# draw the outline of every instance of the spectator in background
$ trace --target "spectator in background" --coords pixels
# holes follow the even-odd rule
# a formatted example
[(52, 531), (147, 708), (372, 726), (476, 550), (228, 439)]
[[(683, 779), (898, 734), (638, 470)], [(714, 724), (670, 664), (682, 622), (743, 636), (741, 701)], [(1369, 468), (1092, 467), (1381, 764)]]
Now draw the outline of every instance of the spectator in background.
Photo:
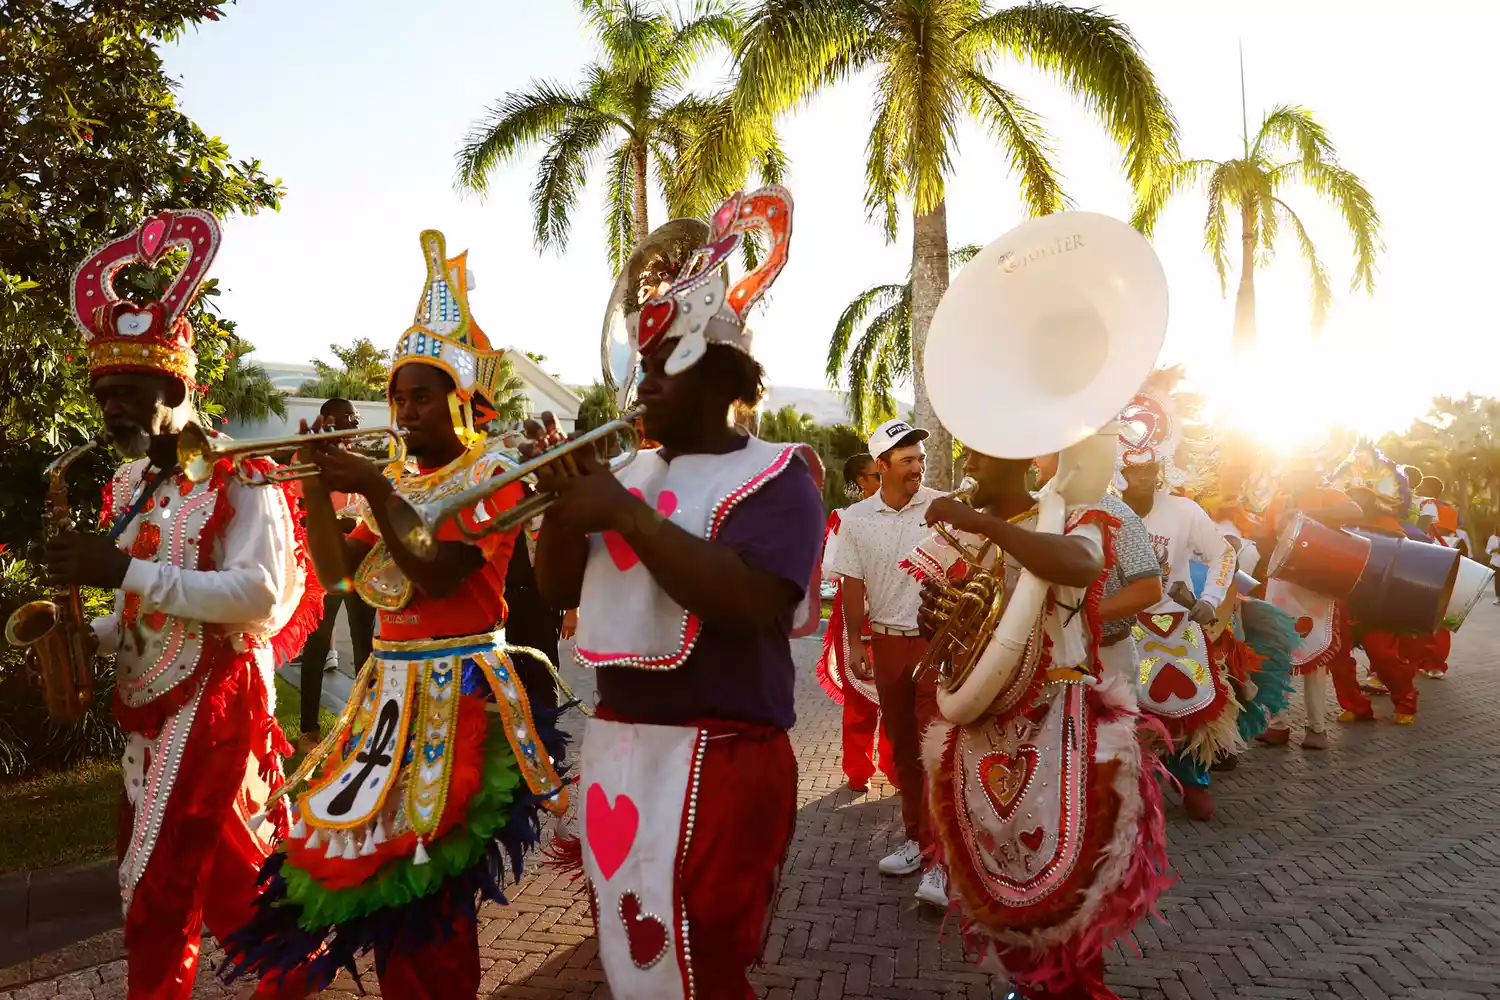
[[(559, 638), (563, 630), (564, 612), (549, 605), (537, 586), (533, 567), (536, 542), (535, 522), (526, 526), (513, 552), (506, 574), (505, 597), (509, 612), (505, 625), (505, 645), (525, 647), (539, 651), (555, 666), (559, 658)], [(514, 654), (515, 667), (531, 705), (552, 709), (558, 706), (558, 690), (548, 664), (538, 662), (534, 656)], [(528, 485), (522, 484), (525, 495), (529, 498), (535, 491)]]
[(1485, 553), (1488, 563), (1497, 570), (1494, 580), (1494, 589), (1495, 597), (1494, 604), (1500, 605), (1500, 524), (1497, 524), (1492, 530), (1486, 543)]
[[(375, 610), (352, 592), (345, 595), (325, 595), (322, 621), (306, 641), (301, 657), (301, 735), (297, 742), (297, 750), (307, 752), (322, 740), (318, 722), (324, 671), (338, 667), (337, 656), (329, 657), (339, 606), (345, 608), (355, 662), (354, 671), (358, 671), (370, 654), (375, 620)], [(351, 430), (360, 427), (360, 415), (350, 400), (335, 397), (324, 401), (314, 430)], [(351, 501), (347, 494), (330, 491), (335, 511), (342, 511)], [(340, 517), (340, 523), (346, 535), (357, 523), (353, 517)]]
[(554, 414), (550, 411), (542, 411), (539, 415), (543, 430), (543, 441), (546, 447), (551, 447), (563, 443), (567, 436), (563, 434), (558, 425)]

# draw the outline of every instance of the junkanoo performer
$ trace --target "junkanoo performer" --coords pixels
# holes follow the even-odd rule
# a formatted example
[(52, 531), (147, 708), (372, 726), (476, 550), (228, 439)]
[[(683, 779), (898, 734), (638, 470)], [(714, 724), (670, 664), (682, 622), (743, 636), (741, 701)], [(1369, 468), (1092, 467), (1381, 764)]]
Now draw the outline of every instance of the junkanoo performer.
[[(1140, 516), (1152, 540), (1165, 577), (1166, 597), (1139, 620), (1137, 638), (1143, 660), (1138, 693), (1143, 709), (1162, 718), (1178, 746), (1164, 761), (1182, 788), (1183, 805), (1192, 818), (1206, 822), (1214, 815), (1209, 769), (1216, 759), (1244, 748), (1237, 729), (1242, 704), (1232, 687), (1226, 659), (1211, 655), (1204, 629), (1216, 622), (1231, 587), (1236, 566), (1236, 552), (1198, 503), (1167, 491), (1183, 485), (1187, 474), (1174, 462), (1182, 439), (1182, 428), (1171, 390), (1181, 372), (1170, 368), (1157, 373), (1122, 411), (1117, 485), (1125, 502)], [(1192, 594), (1191, 556), (1194, 552), (1208, 565), (1208, 575), (1200, 596)]]
[[(202, 925), (224, 936), (250, 916), (259, 868), (268, 853), (276, 824), (258, 816), (269, 790), (281, 784), (281, 757), (291, 752), (274, 717), (273, 662), (294, 652), (317, 621), (323, 595), (310, 573), (289, 496), (281, 486), (253, 488), (240, 482), (226, 459), (202, 482), (192, 482), (177, 465), (177, 434), (193, 419), (196, 364), (192, 330), (184, 316), (219, 247), (220, 230), (212, 214), (193, 210), (167, 211), (90, 255), (73, 274), (70, 308), (87, 346), (93, 392), (102, 412), (106, 437), (124, 455), (145, 455), (118, 468), (104, 496), (101, 534), (68, 533), (52, 538), (46, 550), (49, 581), (115, 589), (114, 613), (91, 623), (100, 653), (116, 655), (115, 716), (126, 737), (119, 862), (130, 1000), (186, 1000), (193, 992)], [(172, 251), (185, 251), (185, 263), (159, 300), (140, 305), (118, 299), (112, 280), (129, 263), (154, 266)], [(251, 471), (265, 471), (269, 462), (254, 462)], [(263, 987), (258, 996), (276, 995), (275, 987)]]
[[(988, 458), (970, 451), (964, 471), (976, 481), (971, 507), (947, 497), (931, 502), (927, 520), (953, 526), (971, 550), (987, 545), (986, 568), (1003, 561), (1007, 592), (1013, 589), (1022, 566), (1053, 584), (1018, 674), (979, 720), (960, 727), (940, 720), (928, 730), (924, 746), (936, 825), (950, 873), (949, 887), (964, 911), (964, 936), (970, 950), (1014, 977), (1028, 999), (1116, 996), (1104, 985), (1104, 948), (1150, 909), (1167, 884), (1163, 798), (1138, 742), (1134, 664), (1106, 665), (1100, 656), (1100, 608), (1113, 560), (1115, 519), (1096, 506), (1071, 508), (1063, 536), (1033, 532), (1034, 500), (1025, 486), (1028, 461)], [(927, 578), (965, 579), (973, 570), (952, 547), (936, 536), (911, 555), (912, 567)], [(934, 626), (936, 589), (928, 589), (923, 610), (924, 630)]]
[[(576, 659), (597, 672), (598, 713), (587, 722), (580, 759), (579, 844), (591, 895), (605, 977), (615, 1000), (754, 997), (746, 970), (758, 961), (797, 807), (797, 767), (787, 732), (795, 720), (789, 632), (815, 596), (824, 516), (820, 494), (797, 446), (768, 444), (736, 430), (731, 411), (760, 401), (763, 371), (752, 355), (745, 315), (786, 263), (793, 203), (784, 188), (767, 187), (726, 200), (684, 270), (650, 286), (638, 310), (625, 306), (642, 362), (639, 390), (647, 437), (661, 444), (612, 475), (589, 456), (579, 459), (580, 476), (539, 475), (538, 488), (558, 496), (544, 518), (537, 551), (538, 581), (553, 606), (580, 607)], [(724, 270), (747, 232), (758, 231), (769, 252), (758, 268), (732, 283)]]
[[(1461, 553), (1467, 555), (1467, 535), (1461, 527), (1458, 509), (1441, 498), (1446, 486), (1441, 479), (1425, 475), (1418, 483), (1410, 483), (1419, 513), (1419, 527), (1437, 544), (1459, 549)], [(1445, 679), (1448, 671), (1448, 659), (1451, 649), (1452, 631), (1441, 627), (1433, 636), (1410, 636), (1410, 648), (1419, 673), (1430, 679)]]
[(484, 534), (486, 524), (517, 502), (522, 488), (514, 482), (480, 503), (439, 526), (436, 555), (418, 559), (391, 525), (400, 498), (415, 504), (436, 502), (514, 466), (498, 441), (476, 430), (502, 362), (469, 312), (466, 255), (448, 258), (442, 233), (426, 230), (419, 238), (428, 273), (414, 323), (397, 342), (388, 390), (394, 421), (406, 431), (405, 448), (417, 468), (381, 467), (349, 451), (310, 448), (327, 488), (361, 495), (361, 524), (348, 538), (356, 591), (379, 612), (374, 648), (333, 731), (289, 780), (298, 787), (292, 832), (266, 866), (268, 886), (252, 921), (225, 943), (235, 970), (272, 978), (295, 969), (318, 989), (365, 951), (373, 950), (384, 996), (419, 999), (475, 997), (480, 977), (476, 922), (476, 898), (499, 901), (506, 861), (519, 878), (523, 850), (537, 839), (538, 810), (563, 813), (567, 801), (552, 762), (564, 754), (553, 711), (532, 711), (514, 665), (493, 635), (507, 617), (503, 585), (518, 529)]
[[(898, 788), (900, 784), (890, 743), (881, 722), (878, 694), (874, 682), (857, 676), (850, 668), (850, 639), (845, 616), (850, 613), (846, 603), (842, 578), (830, 571), (836, 563), (835, 548), (839, 540), (842, 513), (838, 509), (828, 514), (822, 562), (825, 575), (833, 578), (836, 586), (832, 609), (824, 634), (822, 651), (815, 668), (820, 685), (834, 702), (842, 706), (842, 766), (851, 790), (865, 792), (878, 764), (887, 781)], [(874, 458), (865, 451), (847, 459), (844, 469), (846, 488), (852, 501), (866, 500), (880, 490), (880, 475)], [(862, 622), (859, 629), (861, 643), (869, 643), (872, 632), (866, 609), (853, 609)], [(867, 651), (864, 662), (871, 662)]]

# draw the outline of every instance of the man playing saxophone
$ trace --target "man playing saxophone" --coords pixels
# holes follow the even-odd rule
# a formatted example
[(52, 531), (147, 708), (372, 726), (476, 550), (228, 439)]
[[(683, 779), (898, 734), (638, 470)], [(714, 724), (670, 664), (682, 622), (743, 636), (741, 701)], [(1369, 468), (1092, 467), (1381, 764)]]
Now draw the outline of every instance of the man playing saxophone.
[[(947, 595), (983, 574), (1002, 573), (1006, 597), (1016, 590), (1023, 569), (1051, 585), (1021, 660), (987, 711), (965, 726), (938, 720), (928, 731), (924, 746), (934, 821), (949, 868), (951, 892), (964, 910), (964, 934), (985, 960), (1015, 977), (1027, 997), (1114, 997), (1103, 983), (1103, 948), (1144, 914), (1165, 886), (1165, 843), (1160, 793), (1144, 768), (1136, 734), (1135, 692), (1129, 666), (1122, 672), (1100, 666), (1101, 602), (1117, 556), (1113, 537), (1119, 521), (1097, 505), (1070, 507), (1062, 535), (1034, 531), (1037, 503), (1025, 487), (1029, 461), (988, 457), (969, 450), (964, 472), (975, 481), (969, 505), (951, 497), (934, 500), (925, 520), (950, 528), (917, 548), (903, 565), (925, 582), (921, 627), (930, 635), (948, 615)], [(992, 641), (990, 635), (961, 636), (970, 645)]]
[[(116, 657), (115, 715), (127, 738), (122, 764), (125, 785), (120, 814), (120, 871), (129, 996), (134, 1000), (186, 1000), (193, 992), (201, 926), (223, 936), (248, 918), (257, 891), (256, 878), (276, 825), (258, 815), (269, 788), (281, 782), (281, 757), (291, 752), (274, 717), (273, 653), (295, 650), (317, 619), (322, 596), (311, 576), (284, 488), (248, 488), (222, 463), (202, 483), (189, 480), (177, 466), (177, 435), (191, 418), (196, 362), (191, 328), (183, 316), (219, 244), (219, 228), (208, 212), (168, 211), (91, 255), (72, 277), (72, 314), (87, 345), (94, 395), (103, 414), (105, 435), (121, 454), (142, 456), (119, 467), (101, 506), (104, 533), (62, 532), (45, 548), (49, 580), (55, 585), (91, 585), (115, 590), (114, 613), (90, 623), (96, 650)], [(187, 249), (187, 263), (159, 300), (142, 306), (119, 300), (111, 282), (117, 270), (135, 261), (151, 266), (170, 248)], [(277, 987), (264, 987), (258, 996), (278, 995)]]

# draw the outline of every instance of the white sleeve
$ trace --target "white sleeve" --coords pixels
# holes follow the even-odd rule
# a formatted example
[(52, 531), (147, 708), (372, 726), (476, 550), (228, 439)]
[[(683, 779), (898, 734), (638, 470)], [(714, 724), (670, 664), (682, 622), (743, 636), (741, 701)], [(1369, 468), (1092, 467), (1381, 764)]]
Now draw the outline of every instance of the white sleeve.
[(858, 539), (854, 535), (857, 529), (853, 518), (843, 517), (841, 521), (839, 536), (848, 535), (852, 537), (843, 538), (838, 545), (832, 547), (832, 556), (825, 555), (824, 573), (831, 576), (839, 576), (861, 580), (865, 579), (864, 573), (859, 555)]
[(1189, 515), (1189, 545), (1207, 564), (1209, 570), (1200, 599), (1207, 601), (1217, 607), (1223, 602), (1235, 570), (1237, 557), (1234, 548), (1219, 530), (1204, 510), (1195, 503), (1189, 501), (1190, 507), (1184, 506)]
[(92, 620), (89, 624), (99, 642), (98, 655), (105, 656), (117, 653), (120, 639), (119, 618), (115, 613)]
[(1487, 541), (1486, 552), (1491, 553), (1500, 552), (1500, 535), (1496, 535), (1492, 534)]
[(278, 579), (290, 556), (291, 541), (282, 530), (275, 487), (249, 487), (233, 481), (227, 486), (234, 511), (219, 548), (219, 567), (213, 570), (193, 570), (133, 558), (121, 588), (140, 595), (142, 612), (160, 611), (175, 616), (213, 623), (239, 623), (264, 621), (273, 615), (280, 596)]
[(837, 579), (839, 575), (833, 568), (837, 559), (837, 554), (839, 547), (838, 543), (843, 527), (841, 523), (840, 532), (829, 532), (827, 535), (822, 558), (822, 575), (824, 580), (833, 581)]
[(1067, 537), (1081, 540), (1090, 544), (1096, 554), (1102, 559), (1103, 551), (1102, 533), (1097, 525), (1092, 523), (1084, 523), (1065, 533)]

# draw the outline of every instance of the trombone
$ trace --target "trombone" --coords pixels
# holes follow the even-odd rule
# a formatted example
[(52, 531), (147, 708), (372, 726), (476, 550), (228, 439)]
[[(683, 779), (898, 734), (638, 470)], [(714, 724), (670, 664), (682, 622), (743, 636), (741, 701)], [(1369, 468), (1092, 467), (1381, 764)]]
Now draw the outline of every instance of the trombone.
[[(393, 496), (390, 518), (398, 536), (407, 549), (420, 558), (430, 560), (436, 556), (439, 527), (465, 510), (475, 507), (489, 497), (516, 482), (532, 480), (538, 470), (558, 462), (566, 472), (573, 473), (573, 455), (580, 450), (621, 434), (627, 439), (622, 452), (609, 460), (609, 471), (613, 475), (634, 460), (640, 449), (641, 441), (637, 423), (642, 411), (637, 409), (566, 442), (483, 482), (443, 499), (424, 504), (414, 504), (398, 496)], [(471, 540), (507, 531), (524, 524), (545, 511), (556, 498), (550, 494), (538, 493), (495, 516), (485, 516), (477, 529), (458, 517), (455, 522), (461, 534)]]
[(314, 443), (344, 443), (366, 458), (405, 464), (405, 429), (387, 426), (245, 441), (215, 441), (199, 424), (189, 423), (178, 433), (177, 460), (187, 478), (196, 484), (209, 479), (217, 462), (228, 458), (233, 464), (236, 477), (247, 486), (264, 486), (302, 480), (303, 520), (307, 530), (307, 548), (319, 581), (328, 595), (346, 595), (352, 588), (344, 542), (329, 492), (320, 479), (318, 466), (311, 462), (296, 462), (263, 472), (245, 466), (246, 459), (270, 456)]

